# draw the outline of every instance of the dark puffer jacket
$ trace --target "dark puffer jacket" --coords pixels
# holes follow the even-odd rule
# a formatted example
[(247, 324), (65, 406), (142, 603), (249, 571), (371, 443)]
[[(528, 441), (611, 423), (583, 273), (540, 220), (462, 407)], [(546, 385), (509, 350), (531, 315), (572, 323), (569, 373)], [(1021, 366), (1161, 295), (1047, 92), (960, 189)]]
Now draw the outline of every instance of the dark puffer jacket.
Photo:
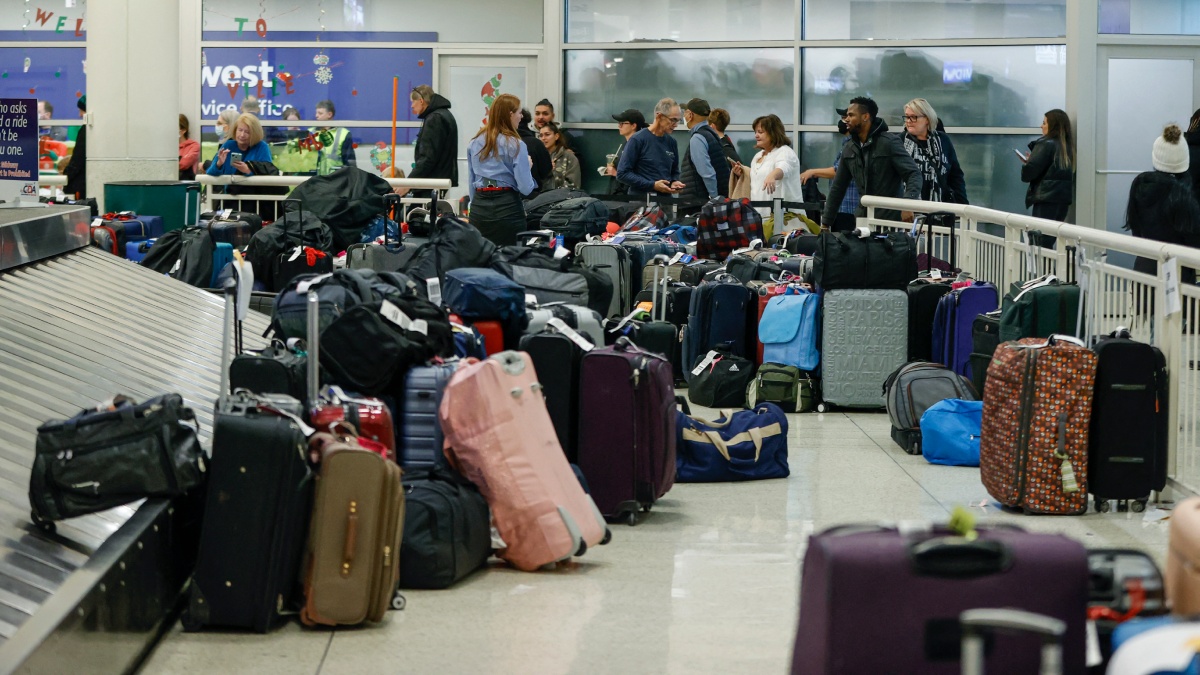
[[(1131, 185), (1127, 208), (1125, 226), (1134, 236), (1172, 244), (1200, 247), (1200, 206), (1191, 190), (1191, 178), (1188, 173), (1174, 174), (1157, 171), (1149, 171), (1138, 175)], [(1150, 274), (1157, 273), (1157, 264), (1152, 260), (1140, 257), (1135, 260), (1135, 270)], [(1184, 267), (1180, 276), (1182, 283), (1195, 283), (1195, 271)]]
[(1021, 172), (1021, 181), (1029, 183), (1025, 203), (1027, 208), (1039, 203), (1071, 204), (1073, 200), (1074, 186), (1074, 173), (1071, 168), (1063, 167), (1058, 160), (1058, 141), (1043, 136), (1029, 143), (1030, 152), (1029, 158), (1023, 166)]
[(458, 132), (456, 121), (450, 110), (452, 104), (439, 94), (435, 93), (426, 109), (420, 116), (424, 123), (418, 135), (414, 150), (414, 166), (408, 178), (449, 178), (453, 186), (458, 186), (458, 167), (457, 154)]
[(1200, 197), (1200, 130), (1195, 131), (1188, 131), (1184, 135), (1189, 151), (1190, 163), (1188, 172), (1192, 181), (1193, 194)]
[[(887, 131), (887, 124), (881, 119), (874, 119), (866, 142), (861, 145), (855, 137), (843, 145), (837, 172), (832, 182), (821, 223), (833, 223), (848, 185), (852, 179), (864, 195), (905, 198), (919, 201), (922, 192), (923, 180), (920, 171), (912, 158), (906, 151), (898, 136)], [(881, 219), (900, 220), (900, 213), (892, 210), (876, 210), (876, 216)], [(865, 215), (865, 207), (860, 206), (859, 215)]]

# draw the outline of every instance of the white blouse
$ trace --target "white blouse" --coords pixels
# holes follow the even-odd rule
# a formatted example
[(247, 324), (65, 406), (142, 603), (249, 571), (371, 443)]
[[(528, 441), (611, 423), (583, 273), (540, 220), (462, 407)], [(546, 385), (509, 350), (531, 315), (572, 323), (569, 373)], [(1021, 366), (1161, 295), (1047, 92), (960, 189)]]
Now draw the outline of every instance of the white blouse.
[[(764, 151), (760, 150), (750, 164), (751, 201), (768, 201), (777, 197), (786, 201), (803, 202), (802, 187), (800, 180), (800, 163), (797, 155), (791, 146), (778, 146), (764, 156)], [(774, 194), (768, 194), (763, 187), (764, 180), (778, 167), (783, 173), (783, 178), (776, 181)], [(771, 216), (771, 209), (759, 208), (759, 212), (765, 217)]]

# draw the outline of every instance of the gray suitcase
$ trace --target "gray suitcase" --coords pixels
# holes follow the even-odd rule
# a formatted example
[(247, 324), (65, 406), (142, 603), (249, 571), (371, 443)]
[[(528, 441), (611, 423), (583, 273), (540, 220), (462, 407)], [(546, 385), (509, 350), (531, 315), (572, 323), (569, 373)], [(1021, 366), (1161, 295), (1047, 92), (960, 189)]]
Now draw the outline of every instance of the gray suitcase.
[(414, 367), (408, 371), (399, 410), (400, 432), (397, 442), (397, 454), (402, 468), (406, 471), (431, 469), (437, 466), (448, 467), (442, 448), (444, 436), (440, 425), (439, 410), (445, 388), (460, 362), (455, 361), (445, 364)]
[(551, 303), (566, 303), (585, 306), (589, 305), (589, 295), (587, 281), (584, 276), (579, 274), (517, 265), (511, 266), (513, 280), (525, 287), (527, 294), (535, 296), (540, 305)]
[(369, 269), (379, 272), (392, 272), (401, 271), (413, 254), (412, 250), (405, 248), (395, 251), (389, 251), (385, 245), (374, 243), (354, 244), (347, 248), (346, 255), (346, 267), (350, 269)]
[(827, 404), (849, 407), (884, 408), (883, 384), (891, 373), (907, 362), (908, 294), (901, 290), (831, 290), (824, 297), (821, 359), (822, 369), (822, 397)]
[(632, 306), (631, 265), (629, 252), (621, 246), (607, 243), (584, 243), (577, 244), (576, 255), (582, 263), (608, 275), (613, 283), (613, 295), (605, 318), (624, 316)]
[(565, 304), (556, 304), (528, 310), (529, 324), (523, 333), (529, 335), (541, 333), (546, 327), (548, 321), (556, 316), (562, 319), (571, 327), (598, 346), (602, 346), (604, 342), (603, 320), (596, 311), (584, 306)]

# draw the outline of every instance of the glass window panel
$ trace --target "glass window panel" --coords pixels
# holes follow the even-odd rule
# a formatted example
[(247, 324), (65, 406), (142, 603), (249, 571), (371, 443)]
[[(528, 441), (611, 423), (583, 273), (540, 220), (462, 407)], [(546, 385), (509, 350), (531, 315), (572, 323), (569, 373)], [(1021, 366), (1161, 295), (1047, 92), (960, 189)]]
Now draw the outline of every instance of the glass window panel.
[(1150, 34), (1173, 35), (1200, 35), (1200, 4), (1194, 0), (1100, 0), (1099, 9), (1099, 32), (1106, 34)]
[(915, 0), (911, 2), (888, 0), (805, 0), (804, 33), (806, 39), (940, 39), (963, 38), (1054, 37), (1065, 35), (1065, 0), (976, 0), (968, 3), (955, 0)]
[(403, 121), (416, 121), (407, 104), (407, 94), (415, 85), (432, 83), (432, 49), (414, 49), (328, 48), (324, 50), (326, 65), (314, 64), (315, 49), (266, 47), (219, 48), (209, 47), (203, 50), (201, 86), (202, 115), (206, 119), (214, 119), (226, 108), (240, 106), (247, 96), (256, 96), (259, 104), (259, 116), (265, 120), (279, 120), (285, 107), (290, 105), (299, 111), (302, 119), (315, 119), (315, 107), (318, 101), (329, 99), (335, 104), (336, 119), (357, 120), (392, 120), (393, 76), (400, 76), (401, 100), (398, 117)]
[[(542, 43), (544, 0), (505, 0), (501, 11), (488, 11), (485, 20), (469, 20), (478, 17), (482, 5), (476, 0), (440, 0), (436, 2), (397, 2), (393, 0), (344, 0), (321, 3), (310, 0), (300, 3), (290, 0), (264, 0), (249, 4), (242, 0), (203, 0), (203, 40), (241, 40), (255, 42), (279, 40), (320, 40), (421, 41), (488, 43)], [(259, 16), (265, 21), (265, 38), (257, 32)]]
[(597, 0), (567, 0), (566, 33), (568, 43), (591, 42), (625, 42), (637, 40), (655, 40), (681, 42), (723, 41), (792, 40), (795, 35), (794, 3), (790, 0), (664, 0), (650, 3), (619, 3)]
[(794, 122), (793, 99), (794, 49), (776, 49), (580, 50), (565, 52), (566, 107), (565, 120), (573, 122), (609, 122), (613, 114), (629, 108), (639, 109), (651, 122), (653, 107), (661, 98), (669, 96), (683, 103), (693, 97), (706, 98), (712, 106), (728, 109), (734, 124), (748, 124), (753, 118), (766, 112), (775, 112), (785, 124)]
[[(264, 126), (265, 139), (270, 146), (274, 162), (283, 174), (303, 174), (315, 172), (317, 152), (301, 147), (300, 140), (308, 138), (312, 123), (300, 123), (296, 127)], [(355, 149), (356, 167), (379, 175), (382, 168), (390, 166), (391, 127), (348, 127)], [(397, 168), (409, 173), (413, 162), (413, 148), (419, 128), (397, 128)], [(206, 124), (200, 137), (202, 161), (214, 158), (219, 145), (214, 128), (210, 124)]]
[[(68, 120), (78, 120), (77, 99), (86, 92), (86, 78), (82, 61), (86, 58), (86, 49), (82, 47), (48, 48), (0, 48), (0, 98), (33, 98), (50, 102), (53, 109), (53, 119)], [(25, 58), (29, 64), (26, 69)]]
[(29, 42), (59, 41), (64, 42), (74, 42), (82, 47), (86, 41), (86, 2), (41, 2), (35, 3), (7, 0), (0, 3), (0, 41)]
[(880, 114), (894, 129), (899, 130), (904, 103), (919, 96), (928, 99), (947, 126), (1039, 126), (1045, 111), (1065, 106), (1065, 45), (1029, 46), (918, 48), (810, 48), (804, 50), (803, 97), (805, 124), (836, 124), (835, 108), (843, 108), (854, 96), (869, 95), (879, 104)]
[[(1014, 213), (1027, 213), (1024, 202), (1027, 185), (1020, 180), (1020, 163), (1011, 150), (1015, 148), (1028, 151), (1027, 145), (1038, 136), (1006, 135), (950, 134), (953, 144), (966, 178), (968, 197), (972, 204)], [(830, 167), (840, 152), (842, 137), (834, 133), (807, 132), (803, 134), (800, 160), (805, 166), (815, 168)], [(830, 181), (822, 179), (820, 185), (822, 192), (828, 194)]]

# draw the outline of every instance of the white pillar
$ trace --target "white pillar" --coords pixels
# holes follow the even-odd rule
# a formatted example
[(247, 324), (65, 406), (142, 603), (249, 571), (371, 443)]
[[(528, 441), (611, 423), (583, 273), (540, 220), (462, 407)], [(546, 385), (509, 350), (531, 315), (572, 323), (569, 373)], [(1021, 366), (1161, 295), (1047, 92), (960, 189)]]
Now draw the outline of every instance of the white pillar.
[(1099, 88), (1096, 81), (1098, 68), (1098, 6), (1096, 0), (1067, 0), (1066, 10), (1067, 42), (1066, 85), (1066, 111), (1072, 120), (1076, 150), (1076, 191), (1074, 200), (1075, 224), (1106, 229), (1106, 223), (1102, 220), (1104, 209), (1098, 206), (1097, 182), (1105, 178), (1096, 173), (1098, 160), (1096, 150), (1098, 146), (1099, 113), (1107, 108), (1106, 103), (1097, 100)]
[(88, 5), (87, 24), (87, 180), (87, 194), (99, 199), (102, 212), (104, 183), (123, 180), (175, 180), (178, 176), (179, 53), (180, 11), (179, 2), (158, 0), (94, 0)]

